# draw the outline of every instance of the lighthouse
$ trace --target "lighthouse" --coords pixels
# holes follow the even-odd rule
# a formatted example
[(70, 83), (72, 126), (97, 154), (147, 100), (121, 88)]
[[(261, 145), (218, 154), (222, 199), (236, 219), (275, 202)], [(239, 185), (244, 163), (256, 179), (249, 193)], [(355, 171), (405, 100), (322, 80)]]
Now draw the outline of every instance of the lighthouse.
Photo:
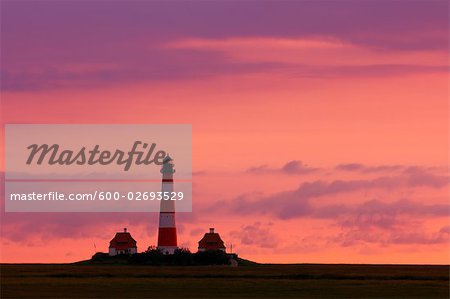
[[(161, 199), (160, 210), (159, 226), (158, 237), (158, 243), (157, 248), (162, 252), (166, 254), (173, 254), (177, 248), (177, 237), (175, 221), (175, 200), (165, 200), (163, 195), (163, 199)], [(168, 155), (163, 159), (163, 165), (161, 170), (162, 176), (162, 194), (167, 194), (171, 195), (174, 189), (173, 186), (173, 174), (175, 171), (173, 162), (172, 158)]]

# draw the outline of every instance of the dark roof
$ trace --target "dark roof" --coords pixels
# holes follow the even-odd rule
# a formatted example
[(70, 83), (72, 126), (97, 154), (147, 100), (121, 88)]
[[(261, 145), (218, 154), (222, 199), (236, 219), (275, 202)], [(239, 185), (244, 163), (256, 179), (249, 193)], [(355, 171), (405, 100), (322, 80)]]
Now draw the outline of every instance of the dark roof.
[(218, 233), (205, 233), (204, 237), (199, 241), (199, 248), (201, 248), (207, 250), (225, 249), (225, 246), (223, 241), (220, 237)]
[(128, 232), (117, 232), (115, 236), (110, 242), (110, 246), (109, 247), (115, 248), (117, 250), (122, 250), (130, 248), (135, 248), (136, 246), (136, 242)]

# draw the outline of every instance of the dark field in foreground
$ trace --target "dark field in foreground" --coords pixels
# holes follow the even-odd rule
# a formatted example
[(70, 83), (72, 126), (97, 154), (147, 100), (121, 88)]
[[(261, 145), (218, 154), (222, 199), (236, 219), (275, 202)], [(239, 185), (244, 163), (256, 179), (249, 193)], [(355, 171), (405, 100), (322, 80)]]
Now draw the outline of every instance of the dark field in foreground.
[(1, 298), (264, 298), (417, 298), (449, 298), (449, 266), (378, 265), (314, 265), (310, 264), (288, 265), (261, 265), (243, 266), (234, 268), (225, 266), (167, 267), (112, 265), (1, 265)]

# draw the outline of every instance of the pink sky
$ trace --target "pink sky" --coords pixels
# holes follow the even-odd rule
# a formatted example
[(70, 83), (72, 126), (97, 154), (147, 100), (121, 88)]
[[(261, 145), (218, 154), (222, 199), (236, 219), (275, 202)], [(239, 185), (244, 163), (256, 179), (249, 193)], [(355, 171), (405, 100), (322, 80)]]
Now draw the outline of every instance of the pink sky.
[[(173, 2), (114, 2), (106, 7), (102, 2), (72, 2), (66, 5), (41, 1), (37, 3), (4, 1), (2, 5), (2, 86), (1, 101), (2, 123), (190, 123), (193, 129), (193, 213), (177, 214), (179, 244), (195, 251), (197, 243), (209, 227), (215, 227), (227, 244), (242, 257), (262, 262), (337, 263), (449, 263), (449, 200), (448, 147), (449, 125), (448, 84), (448, 2), (363, 1), (325, 2), (264, 2), (257, 6), (254, 2), (227, 3)], [(2, 206), (1, 223), (1, 262), (69, 262), (89, 258), (96, 249), (105, 252), (115, 232), (127, 227), (137, 241), (139, 252), (156, 243), (157, 214), (145, 213), (74, 213), (60, 214), (38, 213), (5, 213)], [(0, 165), (4, 172), (3, 152)]]

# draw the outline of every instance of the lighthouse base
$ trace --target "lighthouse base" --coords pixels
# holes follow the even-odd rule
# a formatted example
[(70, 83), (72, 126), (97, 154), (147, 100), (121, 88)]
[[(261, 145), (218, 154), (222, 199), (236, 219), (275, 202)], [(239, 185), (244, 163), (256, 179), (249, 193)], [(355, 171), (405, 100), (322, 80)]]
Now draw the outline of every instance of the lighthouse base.
[(159, 246), (156, 248), (164, 254), (174, 254), (175, 250), (179, 248), (176, 246)]

